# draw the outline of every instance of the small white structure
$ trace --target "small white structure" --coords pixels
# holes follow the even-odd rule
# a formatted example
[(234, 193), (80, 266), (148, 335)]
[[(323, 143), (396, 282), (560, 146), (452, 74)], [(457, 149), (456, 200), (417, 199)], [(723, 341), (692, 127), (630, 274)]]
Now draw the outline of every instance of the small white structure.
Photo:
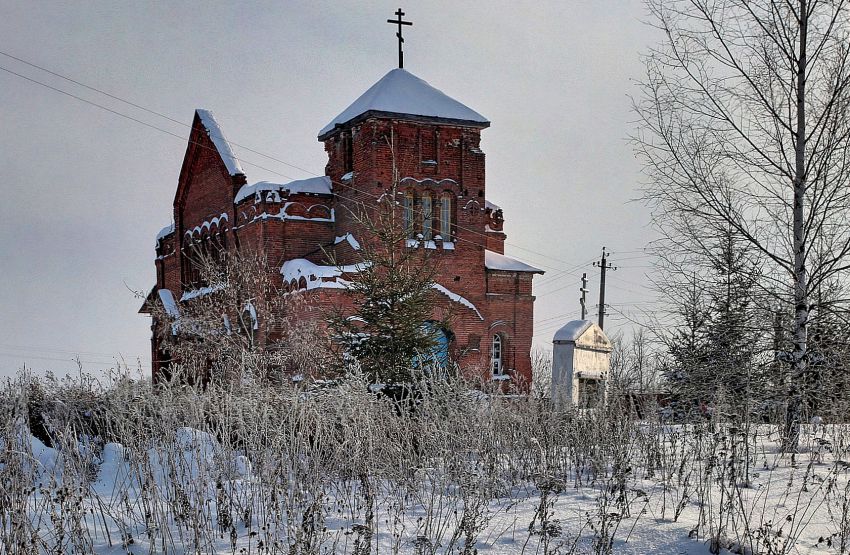
[(598, 325), (588, 320), (577, 320), (569, 322), (556, 332), (553, 339), (553, 355), (551, 400), (556, 407), (572, 405), (581, 408), (593, 408), (604, 402), (606, 391), (606, 381), (610, 366), (610, 355), (612, 348), (610, 341)]

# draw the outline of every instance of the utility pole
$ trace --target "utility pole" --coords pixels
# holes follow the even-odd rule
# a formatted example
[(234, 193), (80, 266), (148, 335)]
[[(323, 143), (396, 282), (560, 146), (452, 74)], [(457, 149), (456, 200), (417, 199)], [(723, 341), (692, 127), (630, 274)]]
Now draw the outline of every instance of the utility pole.
[(582, 282), (582, 286), (580, 289), (581, 295), (580, 299), (581, 311), (581, 320), (586, 320), (586, 293), (588, 292), (587, 285), (587, 274), (583, 273), (581, 280)]
[(601, 268), (600, 281), (599, 308), (598, 309), (598, 324), (600, 329), (604, 329), (605, 303), (606, 272), (609, 268), (611, 271), (618, 269), (617, 268), (608, 264), (607, 259), (609, 255), (606, 251), (606, 247), (603, 247), (601, 261), (593, 263), (593, 266)]

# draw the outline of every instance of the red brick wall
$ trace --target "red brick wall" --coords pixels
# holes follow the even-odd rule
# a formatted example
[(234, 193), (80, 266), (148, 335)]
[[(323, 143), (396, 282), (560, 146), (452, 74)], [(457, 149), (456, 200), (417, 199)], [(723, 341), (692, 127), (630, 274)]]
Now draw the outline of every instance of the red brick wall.
[[(484, 264), (485, 247), (503, 254), (505, 234), (501, 232), (501, 215), (485, 209), (485, 157), (480, 148), (480, 129), (391, 119), (370, 118), (349, 129), (342, 129), (323, 143), (329, 159), (325, 171), (334, 183), (335, 197), (295, 194), (276, 202), (263, 197), (258, 203), (253, 195), (233, 207), (234, 193), (242, 182), (230, 176), (207, 135), (196, 119), (180, 178), (174, 206), (176, 232), (159, 243), (157, 263), (158, 286), (170, 289), (179, 300), (182, 288), (181, 261), (188, 240), (185, 231), (226, 212), (229, 221), (210, 233), (225, 233), (228, 246), (249, 246), (263, 249), (269, 261), (269, 271), (279, 280), (279, 267), (287, 260), (305, 257), (318, 264), (327, 263), (321, 247), (333, 244), (335, 238), (351, 232), (360, 243), (370, 240), (369, 235), (352, 214), (374, 211), (379, 197), (391, 193), (395, 174), (398, 194), (410, 189), (418, 198), (428, 191), (434, 200), (434, 234), (440, 233), (438, 200), (443, 192), (453, 195), (453, 249), (445, 249), (439, 240), (430, 254), (437, 267), (437, 282), (474, 305), (479, 313), (438, 293), (434, 293), (434, 320), (448, 319), (454, 338), (452, 351), (467, 371), (488, 381), (490, 348), (493, 334), (498, 332), (505, 341), (504, 367), (515, 371), (515, 379), (527, 387), (531, 382), (530, 352), (533, 320), (532, 274), (486, 271)], [(310, 309), (303, 317), (321, 319), (330, 307), (351, 305), (340, 290), (319, 289), (297, 293), (310, 299)], [(339, 249), (340, 263), (354, 262), (358, 254), (349, 247)], [(306, 219), (280, 219), (281, 209), (287, 215)], [(349, 170), (355, 172), (352, 179), (341, 180)], [(320, 221), (329, 217), (333, 209), (334, 222)]]

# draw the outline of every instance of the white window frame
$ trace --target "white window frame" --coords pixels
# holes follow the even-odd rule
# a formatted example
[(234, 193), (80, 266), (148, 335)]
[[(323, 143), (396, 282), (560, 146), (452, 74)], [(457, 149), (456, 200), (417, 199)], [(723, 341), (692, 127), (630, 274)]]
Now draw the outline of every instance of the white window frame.
[(491, 372), (494, 376), (504, 374), (504, 340), (500, 334), (494, 334), (491, 343), (491, 357), (490, 362)]

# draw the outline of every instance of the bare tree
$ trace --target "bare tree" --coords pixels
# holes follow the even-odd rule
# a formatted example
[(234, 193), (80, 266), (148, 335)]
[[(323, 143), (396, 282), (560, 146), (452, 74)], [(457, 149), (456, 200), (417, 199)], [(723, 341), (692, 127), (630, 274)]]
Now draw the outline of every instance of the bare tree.
[(850, 196), (846, 185), (850, 176), (850, 122), (846, 116), (850, 100), (850, 50), (847, 2), (843, 0), (648, 0), (653, 23), (664, 33), (664, 43), (646, 56), (647, 76), (642, 85), (642, 98), (634, 105), (641, 127), (634, 141), (651, 179), (645, 195), (655, 210), (656, 221), (674, 239), (688, 234), (698, 244), (701, 231), (729, 227), (761, 253), (771, 266), (762, 279), (774, 281), (779, 298), (793, 307), (785, 434), (786, 448), (793, 449), (798, 445), (802, 402), (801, 385), (808, 371), (807, 326), (812, 292), (822, 283), (848, 270), (846, 256), (850, 250)]
[(240, 380), (281, 381), (284, 372), (295, 374), (321, 374), (327, 365), (329, 353), (319, 317), (305, 318), (308, 308), (301, 296), (283, 293), (277, 273), (271, 269), (264, 253), (243, 246), (212, 254), (197, 249), (191, 255), (200, 276), (195, 288), (183, 293), (179, 300), (173, 299), (170, 307), (166, 301), (151, 307), (161, 347), (170, 354), (173, 364), (172, 369), (191, 381), (210, 379), (224, 381)]

